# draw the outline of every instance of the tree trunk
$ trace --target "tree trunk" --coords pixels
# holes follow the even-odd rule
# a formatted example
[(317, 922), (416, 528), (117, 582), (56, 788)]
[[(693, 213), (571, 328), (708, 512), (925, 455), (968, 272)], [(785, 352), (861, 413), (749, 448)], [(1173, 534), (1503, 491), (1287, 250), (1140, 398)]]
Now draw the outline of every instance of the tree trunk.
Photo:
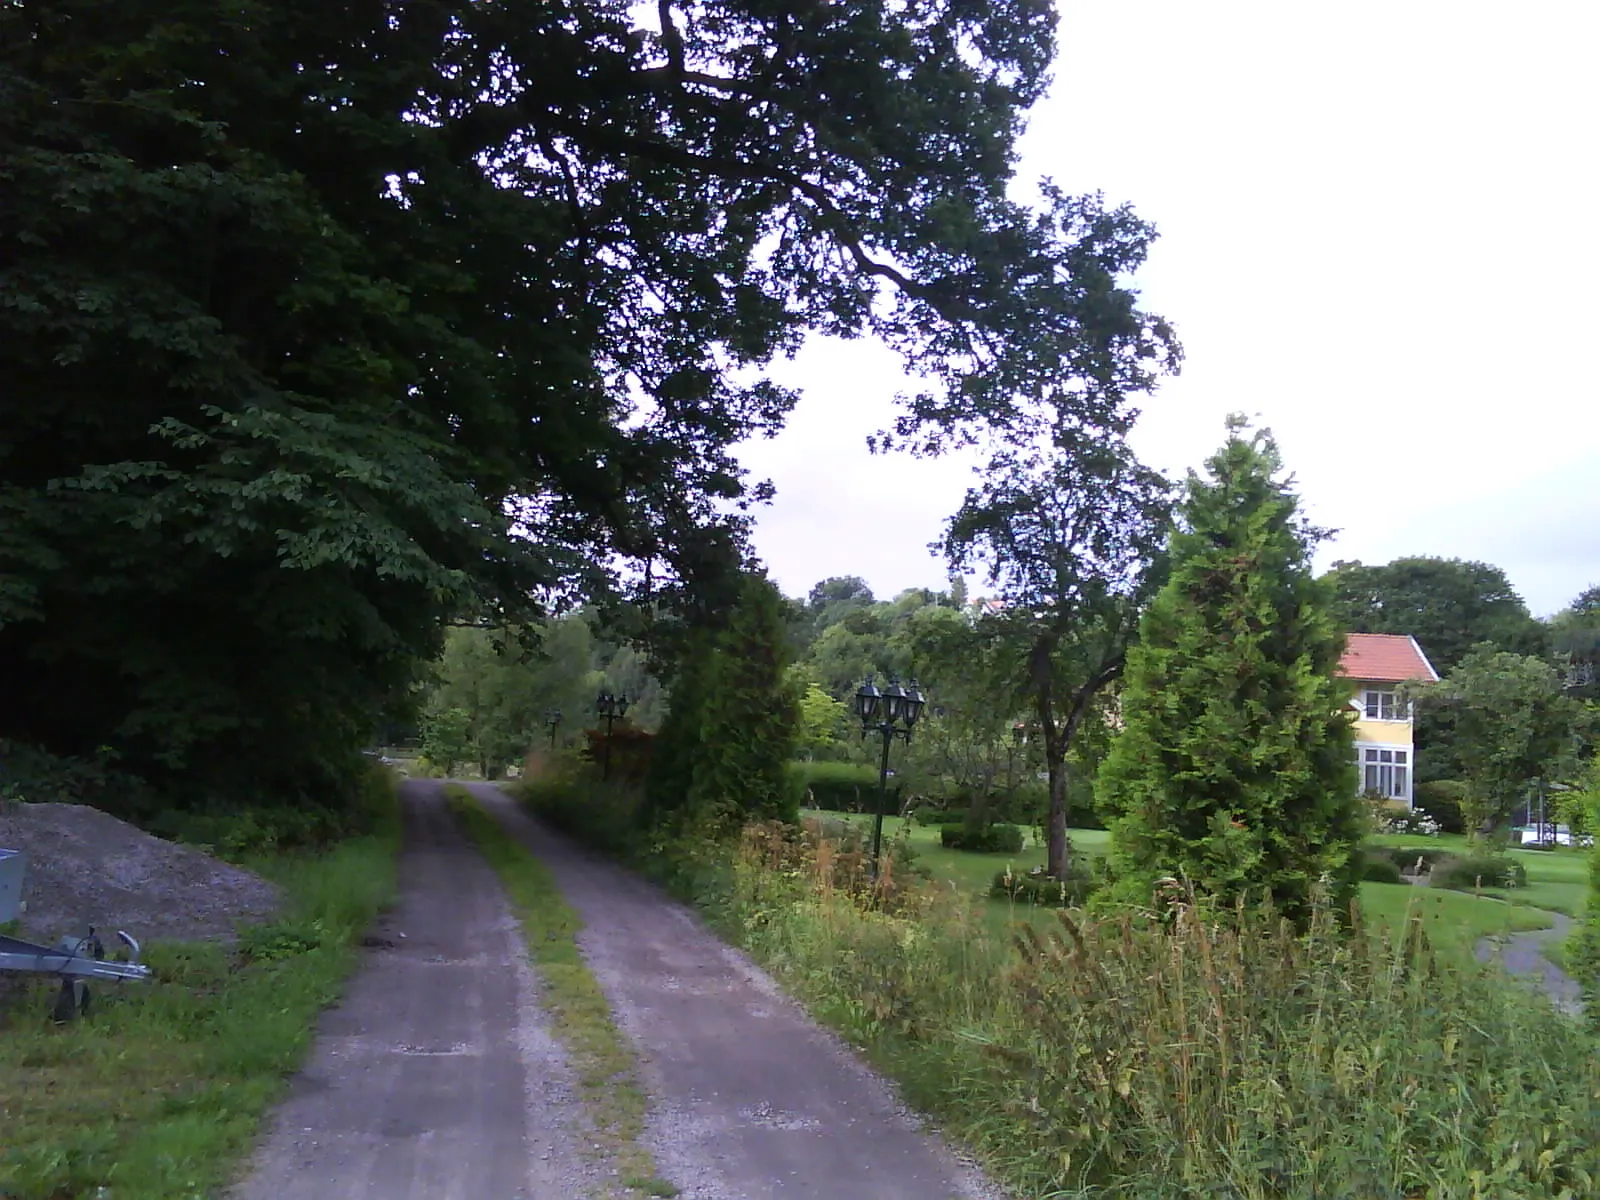
[(1068, 775), (1063, 753), (1059, 758), (1054, 752), (1054, 746), (1046, 749), (1050, 800), (1047, 833), (1047, 871), (1053, 878), (1064, 879), (1070, 866), (1071, 844), (1067, 834), (1067, 819)]

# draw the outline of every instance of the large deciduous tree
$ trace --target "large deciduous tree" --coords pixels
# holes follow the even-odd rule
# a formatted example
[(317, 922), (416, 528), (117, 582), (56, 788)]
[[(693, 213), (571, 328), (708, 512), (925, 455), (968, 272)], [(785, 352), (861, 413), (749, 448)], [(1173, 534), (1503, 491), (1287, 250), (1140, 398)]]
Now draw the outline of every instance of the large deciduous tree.
[(1415, 636), (1439, 673), (1446, 673), (1477, 644), (1487, 642), (1502, 650), (1526, 655), (1544, 652), (1546, 634), (1500, 568), (1479, 562), (1429, 557), (1408, 557), (1377, 566), (1348, 561), (1335, 563), (1327, 576), (1336, 594), (1336, 614), (1352, 632), (1396, 634)]
[(895, 439), (924, 447), (1062, 410), (1099, 425), (1126, 421), (1126, 401), (1176, 358), (1171, 333), (1123, 285), (1153, 236), (1129, 211), (1047, 188), (1031, 210), (1007, 196), (1022, 115), (1047, 84), (1055, 15), (1043, 0), (901, 5), (746, 0), (367, 3), (33, 0), (0, 10), (0, 679), (0, 731), (69, 755), (111, 745), (126, 765), (196, 797), (326, 791), (456, 613), (514, 625), (536, 601), (615, 587), (621, 563), (649, 590), (706, 576), (708, 555), (740, 561), (739, 506), (763, 494), (745, 482), (730, 448), (779, 424), (794, 398), (758, 370), (810, 331), (883, 338), (928, 382), (896, 424)]
[(1563, 670), (1566, 685), (1571, 692), (1589, 699), (1600, 698), (1600, 586), (1593, 586), (1586, 589), (1568, 606), (1550, 620), (1550, 636), (1551, 646)]
[(1154, 568), (1170, 516), (1169, 483), (1138, 464), (1121, 438), (1063, 433), (1044, 446), (999, 451), (948, 526), (942, 547), (956, 570), (984, 567), (1003, 604), (979, 621), (1009, 664), (1008, 692), (1011, 702), (1029, 712), (1039, 731), (1049, 784), (1047, 871), (1063, 879), (1069, 870), (1067, 762), (1074, 738), (1100, 692), (1121, 675), (1129, 642), (1138, 628), (1139, 610), (1159, 575)]
[(1536, 779), (1555, 780), (1571, 772), (1575, 726), (1581, 710), (1577, 701), (1563, 692), (1561, 676), (1544, 660), (1481, 646), (1467, 655), (1438, 685), (1424, 692), (1422, 705), (1446, 710), (1452, 718), (1461, 781), (1467, 786), (1462, 809), (1472, 835), (1507, 823)]
[(1121, 699), (1122, 727), (1099, 774), (1101, 803), (1112, 813), (1114, 855), (1132, 892), (1145, 896), (1161, 876), (1181, 877), (1222, 902), (1268, 890), (1288, 914), (1304, 920), (1312, 888), (1327, 875), (1337, 900), (1348, 900), (1357, 882), (1354, 853), (1364, 822), (1357, 790), (1347, 685), (1334, 677), (1345, 639), (1330, 610), (1330, 590), (1311, 575), (1311, 552), (1321, 533), (1306, 524), (1270, 433), (1246, 434), (1241, 418), (1232, 419), (1228, 442), (1207, 463), (1207, 478), (1191, 474), (1171, 552), (1171, 576), (1143, 615), (1140, 640), (1131, 649)]

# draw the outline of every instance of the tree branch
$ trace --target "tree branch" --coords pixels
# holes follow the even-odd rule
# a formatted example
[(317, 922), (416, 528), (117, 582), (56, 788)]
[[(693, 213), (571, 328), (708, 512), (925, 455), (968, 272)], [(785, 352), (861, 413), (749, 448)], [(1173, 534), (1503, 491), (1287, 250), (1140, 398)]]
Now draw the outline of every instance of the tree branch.
[(891, 265), (873, 259), (851, 227), (850, 218), (843, 212), (827, 189), (793, 170), (775, 165), (757, 165), (728, 158), (699, 155), (667, 143), (607, 129), (598, 129), (548, 111), (544, 114), (567, 136), (616, 152), (712, 175), (763, 182), (782, 183), (812, 202), (827, 219), (831, 231), (861, 273), (888, 280), (902, 291), (932, 306), (945, 319), (957, 323), (966, 317), (947, 311), (947, 305), (927, 285), (919, 283)]

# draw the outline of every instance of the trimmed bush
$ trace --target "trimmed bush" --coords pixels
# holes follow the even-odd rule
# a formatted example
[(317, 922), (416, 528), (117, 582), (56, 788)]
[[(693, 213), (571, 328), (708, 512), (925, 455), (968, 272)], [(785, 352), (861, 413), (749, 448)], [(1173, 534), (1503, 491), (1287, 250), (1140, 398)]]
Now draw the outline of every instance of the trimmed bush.
[(1431, 885), (1462, 891), (1472, 891), (1478, 888), (1518, 888), (1527, 886), (1526, 870), (1521, 863), (1499, 855), (1475, 855), (1455, 859), (1434, 868)]
[[(791, 769), (803, 794), (807, 794), (806, 806), (830, 811), (851, 812), (870, 812), (876, 804), (879, 785), (879, 769), (868, 765), (837, 762), (792, 763)], [(896, 786), (891, 784), (891, 795), (885, 811), (895, 812)]]
[(1019, 903), (1061, 908), (1082, 906), (1094, 885), (1093, 876), (1087, 873), (1070, 873), (1064, 881), (1042, 873), (1017, 873), (1007, 870), (996, 874), (989, 890), (990, 896)]
[(1362, 851), (1370, 858), (1384, 856), (1401, 871), (1412, 871), (1420, 858), (1428, 871), (1436, 871), (1443, 865), (1456, 861), (1460, 856), (1453, 852), (1441, 849), (1425, 848), (1366, 846)]
[(1021, 852), (1023, 845), (1023, 833), (1020, 827), (1009, 824), (994, 824), (985, 829), (973, 829), (961, 824), (946, 824), (941, 829), (941, 845), (946, 848), (972, 852), (1005, 853), (1015, 854)]
[(1392, 861), (1387, 856), (1377, 857), (1370, 854), (1363, 854), (1361, 880), (1371, 882), (1399, 884), (1404, 882), (1399, 865)]
[(1462, 807), (1466, 794), (1466, 785), (1458, 780), (1433, 780), (1416, 784), (1413, 802), (1414, 810), (1432, 817), (1445, 833), (1464, 833), (1467, 829)]

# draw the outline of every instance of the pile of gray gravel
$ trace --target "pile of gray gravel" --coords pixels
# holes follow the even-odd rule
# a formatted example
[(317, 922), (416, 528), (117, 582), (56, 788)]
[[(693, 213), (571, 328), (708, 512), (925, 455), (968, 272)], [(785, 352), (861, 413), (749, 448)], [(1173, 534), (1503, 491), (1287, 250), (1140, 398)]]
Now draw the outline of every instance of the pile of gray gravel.
[(82, 933), (91, 924), (110, 942), (116, 929), (124, 929), (137, 939), (212, 940), (232, 938), (237, 923), (267, 920), (282, 902), (278, 887), (252, 872), (217, 859), (197, 849), (158, 838), (90, 806), (57, 803), (12, 803), (0, 808), (0, 848), (24, 851), (27, 861), (20, 926), (24, 936), (51, 943), (62, 935)]

